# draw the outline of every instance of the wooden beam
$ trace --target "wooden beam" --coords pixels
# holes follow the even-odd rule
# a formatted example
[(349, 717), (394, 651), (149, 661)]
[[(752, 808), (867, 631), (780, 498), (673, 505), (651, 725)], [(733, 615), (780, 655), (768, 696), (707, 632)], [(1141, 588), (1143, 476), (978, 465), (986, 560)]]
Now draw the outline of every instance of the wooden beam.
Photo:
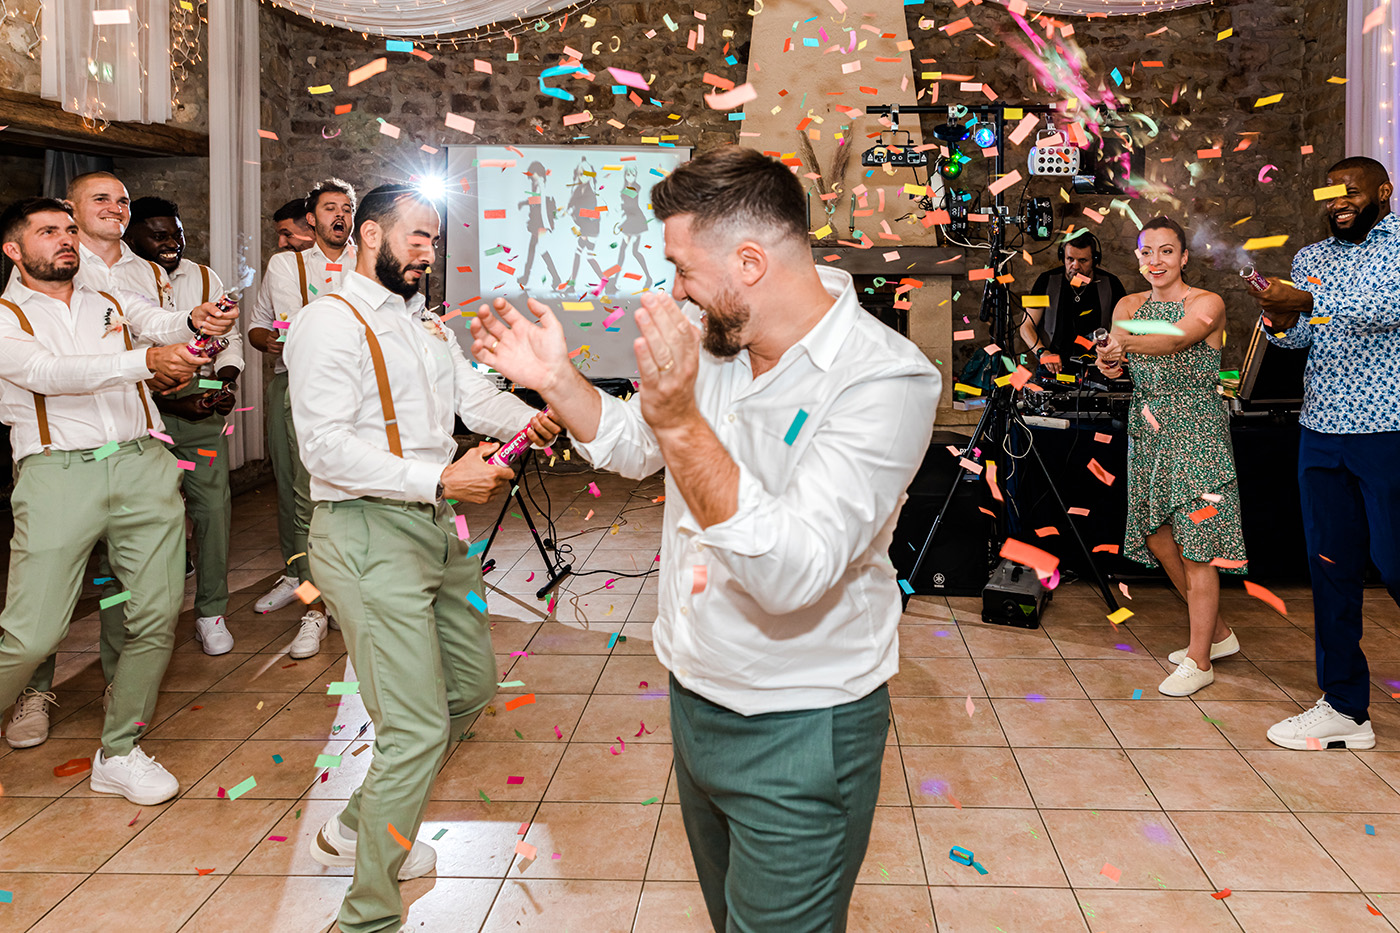
[(31, 94), (0, 88), (0, 123), (9, 124), (0, 134), (0, 143), (56, 149), (111, 156), (208, 156), (209, 145), (207, 135), (164, 124), (143, 124), (131, 122), (113, 122), (100, 131), (87, 128), (80, 116), (63, 111), (59, 104)]

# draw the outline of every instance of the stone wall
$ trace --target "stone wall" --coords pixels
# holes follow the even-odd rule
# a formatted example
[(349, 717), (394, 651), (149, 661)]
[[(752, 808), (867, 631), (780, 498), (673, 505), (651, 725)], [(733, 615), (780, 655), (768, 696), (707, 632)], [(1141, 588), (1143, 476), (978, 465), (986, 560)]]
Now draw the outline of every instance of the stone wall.
[(36, 16), (42, 4), (42, 0), (7, 0), (6, 7), (14, 15), (0, 24), (0, 87), (37, 95), (40, 91), (39, 35), (35, 26)]

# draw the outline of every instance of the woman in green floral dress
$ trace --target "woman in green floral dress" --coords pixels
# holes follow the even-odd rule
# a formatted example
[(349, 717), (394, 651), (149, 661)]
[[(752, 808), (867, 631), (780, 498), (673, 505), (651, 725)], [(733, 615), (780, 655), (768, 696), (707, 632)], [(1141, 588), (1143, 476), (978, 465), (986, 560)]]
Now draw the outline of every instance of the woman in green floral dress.
[[(1141, 564), (1161, 566), (1187, 601), (1190, 627), (1189, 646), (1168, 656), (1178, 666), (1158, 688), (1162, 694), (1186, 697), (1214, 681), (1213, 661), (1240, 650), (1236, 636), (1219, 618), (1219, 570), (1243, 574), (1245, 567), (1237, 484), (1225, 405), (1217, 386), (1226, 315), (1220, 296), (1185, 284), (1181, 274), (1188, 261), (1184, 230), (1174, 221), (1160, 216), (1145, 224), (1138, 238), (1138, 261), (1151, 290), (1128, 295), (1115, 306), (1113, 331), (1096, 362), (1101, 371), (1113, 375), (1125, 359), (1135, 383), (1128, 423), (1128, 511), (1123, 554)], [(1155, 322), (1137, 328), (1128, 322)]]

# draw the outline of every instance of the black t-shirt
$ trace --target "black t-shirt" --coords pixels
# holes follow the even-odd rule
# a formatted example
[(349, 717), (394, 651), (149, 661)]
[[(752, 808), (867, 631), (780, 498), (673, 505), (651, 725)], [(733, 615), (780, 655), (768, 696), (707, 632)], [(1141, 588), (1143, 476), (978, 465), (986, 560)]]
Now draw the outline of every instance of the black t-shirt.
[[(1075, 342), (1077, 336), (1089, 337), (1098, 327), (1107, 327), (1117, 302), (1127, 294), (1121, 282), (1114, 274), (1097, 269), (1094, 280), (1081, 288), (1074, 287), (1065, 277), (1063, 267), (1042, 273), (1035, 281), (1030, 290), (1030, 294), (1047, 295), (1051, 293), (1051, 278), (1058, 277), (1060, 281), (1058, 309), (1044, 309), (1040, 331), (1043, 341), (1047, 333), (1046, 325), (1052, 310), (1057, 310), (1056, 323), (1052, 340), (1045, 341), (1046, 348), (1064, 358), (1090, 353), (1082, 345)], [(1101, 307), (1099, 282), (1106, 279), (1109, 287), (1109, 299), (1107, 308)]]

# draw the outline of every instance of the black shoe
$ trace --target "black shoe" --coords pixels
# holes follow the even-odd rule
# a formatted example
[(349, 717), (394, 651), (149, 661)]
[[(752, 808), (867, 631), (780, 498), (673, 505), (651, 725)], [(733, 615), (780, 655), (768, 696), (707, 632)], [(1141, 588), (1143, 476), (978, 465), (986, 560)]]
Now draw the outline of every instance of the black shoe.
[(188, 577), (193, 576), (195, 572), (195, 566), (189, 553), (187, 552), (185, 559), (185, 576)]

